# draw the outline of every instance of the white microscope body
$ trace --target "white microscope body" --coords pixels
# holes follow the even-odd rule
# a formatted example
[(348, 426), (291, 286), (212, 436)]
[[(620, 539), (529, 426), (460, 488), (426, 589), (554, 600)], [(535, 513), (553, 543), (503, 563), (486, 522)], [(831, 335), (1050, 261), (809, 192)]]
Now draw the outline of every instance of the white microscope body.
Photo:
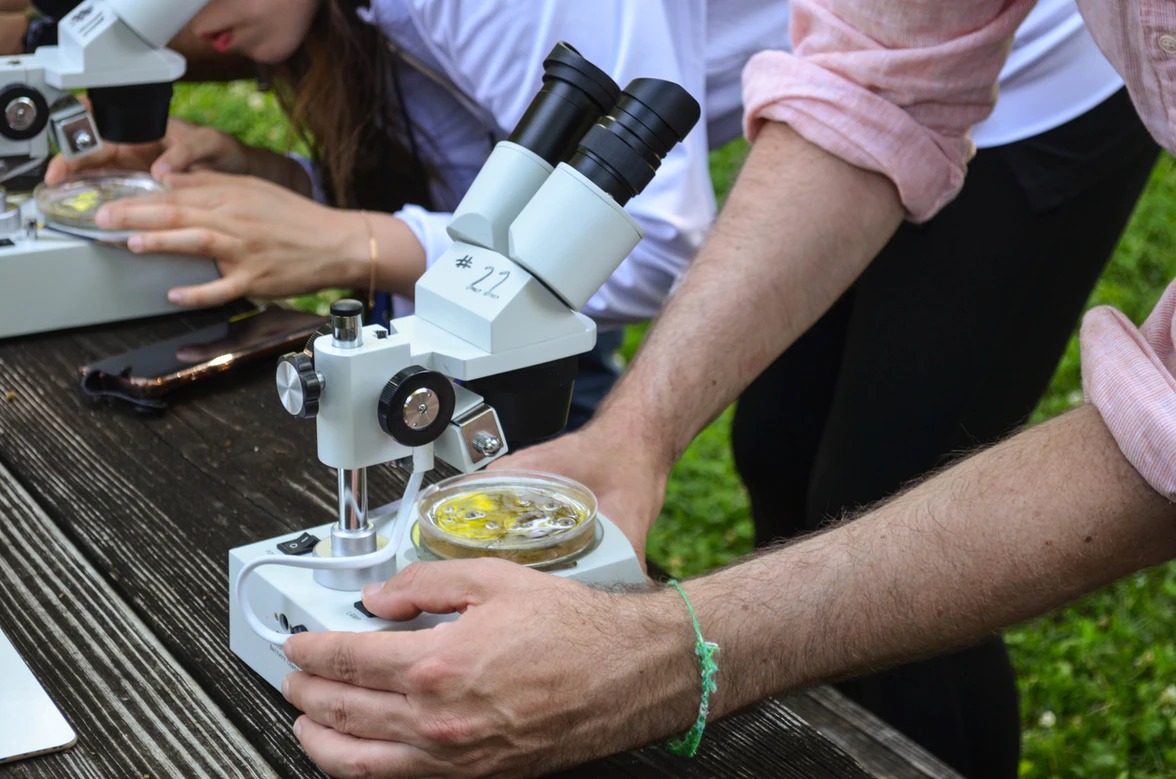
[[(167, 89), (160, 105), (157, 133), (143, 137), (107, 138), (132, 142), (161, 137), (171, 83), (184, 74), (185, 62), (180, 55), (163, 47), (208, 0), (85, 0), (58, 23), (58, 46), (42, 46), (31, 54), (0, 59), (0, 184), (37, 167), (51, 154), (51, 144), (69, 158), (100, 149), (104, 118), (114, 118), (121, 102), (130, 112), (122, 125), (133, 130), (142, 128), (140, 94), (120, 94), (117, 90), (155, 85)], [(30, 197), (20, 204), (0, 195), (0, 338), (178, 311), (165, 297), (169, 287), (207, 282), (217, 277), (216, 265), (208, 260), (165, 255), (137, 256), (121, 248), (97, 243), (92, 236), (80, 236), (45, 228), (44, 220)], [(89, 89), (98, 123), (69, 91), (79, 89)]]
[[(367, 510), (366, 468), (391, 461), (412, 462), (413, 473), (403, 501), (413, 502), (419, 479), (438, 457), (467, 474), (507, 453), (507, 433), (548, 412), (540, 395), (556, 395), (554, 425), (531, 429), (531, 436), (556, 433), (565, 421), (576, 355), (593, 348), (596, 324), (578, 311), (639, 241), (643, 233), (621, 205), (646, 184), (663, 155), (690, 130), (698, 116), (698, 105), (678, 85), (639, 78), (617, 101), (615, 84), (562, 43), (548, 59), (546, 85), (513, 135), (496, 147), (448, 226), (455, 243), (416, 283), (416, 315), (393, 320), (390, 328), (360, 325), (360, 304), (343, 300), (332, 308), (331, 333), (315, 339), (312, 353), (287, 354), (278, 365), (279, 394), (291, 414), (316, 417), (319, 459), (339, 473), (339, 515), (336, 523), (230, 550), (230, 648), (276, 687), (291, 669), (279, 645), (287, 634), (309, 630), (369, 631), (423, 627), (453, 616), (426, 615), (396, 624), (365, 613), (358, 590), (367, 583), (382, 580), (421, 557), (408, 529), (414, 518), (407, 505), (386, 535), (378, 533)], [(550, 572), (593, 584), (639, 584), (646, 580), (631, 545), (614, 524), (598, 514), (597, 538), (585, 553)], [(641, 141), (625, 127), (649, 109), (647, 102), (674, 116), (658, 125), (664, 137), (650, 140), (642, 158), (611, 146), (619, 138)], [(542, 124), (550, 119), (542, 104), (566, 102), (572, 86), (591, 95), (577, 121), (544, 133)], [(522, 380), (502, 395), (493, 383), (506, 376)], [(509, 407), (514, 421), (499, 417)], [(584, 134), (602, 113), (611, 112)]]

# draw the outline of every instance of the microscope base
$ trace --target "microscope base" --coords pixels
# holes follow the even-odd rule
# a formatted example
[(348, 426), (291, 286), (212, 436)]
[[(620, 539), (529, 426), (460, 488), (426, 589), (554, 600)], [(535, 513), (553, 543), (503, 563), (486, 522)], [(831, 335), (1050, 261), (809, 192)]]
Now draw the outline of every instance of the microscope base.
[[(185, 311), (167, 300), (167, 291), (174, 286), (199, 284), (219, 278), (217, 268), (211, 260), (173, 255), (136, 255), (123, 248), (102, 245), (93, 241), (41, 230), (35, 239), (18, 232), (2, 236), (10, 243), (0, 245), (0, 331), (1, 338)], [(22, 209), (22, 215), (37, 214), (27, 202)]]
[[(424, 614), (410, 621), (394, 622), (370, 616), (361, 609), (360, 592), (332, 590), (317, 584), (311, 570), (268, 564), (255, 570), (244, 588), (254, 611), (266, 625), (280, 632), (327, 631), (367, 632), (385, 630), (410, 630), (430, 627), (444, 621), (456, 619), (457, 615)], [(592, 585), (643, 584), (647, 581), (631, 546), (619, 529), (603, 516), (598, 515), (601, 531), (596, 547), (579, 559), (552, 573)], [(261, 638), (248, 626), (235, 599), (230, 597), (230, 649), (275, 688), (280, 688), (283, 677), (297, 668), (286, 659), (282, 649)], [(254, 559), (269, 555), (281, 555), (276, 544), (296, 539), (303, 534), (299, 532), (233, 549), (229, 554), (229, 579), (232, 584), (243, 566)], [(416, 548), (407, 540), (397, 557), (405, 565), (417, 560)], [(320, 538), (330, 537), (330, 524), (306, 531)], [(396, 565), (394, 560), (388, 564), (387, 577), (394, 573)]]

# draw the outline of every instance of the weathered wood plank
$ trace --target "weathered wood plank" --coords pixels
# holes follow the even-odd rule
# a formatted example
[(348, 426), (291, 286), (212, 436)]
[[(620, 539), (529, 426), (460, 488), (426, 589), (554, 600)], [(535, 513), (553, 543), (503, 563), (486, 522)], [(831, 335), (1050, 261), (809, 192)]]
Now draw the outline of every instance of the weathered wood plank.
[(0, 466), (0, 613), (0, 624), (77, 731), (78, 743), (67, 752), (35, 758), (0, 769), (0, 775), (62, 777), (237, 775), (255, 777), (275, 776), (264, 757), (253, 748), (167, 650), (162, 647), (125, 604), (12, 477), (8, 470)]
[(832, 688), (822, 687), (803, 691), (784, 697), (781, 702), (853, 757), (872, 775), (881, 779), (958, 779), (958, 773), (913, 743), (873, 714)]
[[(232, 655), (227, 644), (227, 549), (333, 517), (333, 485), (313, 454), (313, 424), (302, 424), (285, 414), (261, 387), (273, 366), (260, 366), (243, 371), (255, 392), (235, 392), (232, 379), (192, 388), (163, 418), (151, 419), (83, 405), (75, 385), (78, 365), (164, 337), (211, 318), (195, 316), (183, 321), (172, 320), (6, 342), (0, 346), (0, 458), (132, 607), (170, 652), (179, 658), (208, 695), (283, 776), (319, 775), (289, 732), (296, 711)], [(394, 479), (373, 478), (376, 496), (399, 491)], [(16, 394), (10, 402), (2, 399), (6, 390)]]
[(870, 776), (846, 753), (819, 734), (800, 717), (776, 700), (769, 700), (708, 726), (698, 754), (690, 760), (674, 757), (658, 746), (651, 746), (590, 765), (569, 774), (582, 779), (603, 776), (641, 777), (658, 776), (700, 779), (711, 777), (758, 779), (765, 776), (786, 779), (866, 779)]
[[(335, 516), (334, 476), (315, 459), (314, 425), (291, 418), (281, 410), (272, 390), (272, 365), (261, 365), (183, 394), (163, 418), (147, 419), (82, 405), (75, 386), (76, 366), (203, 323), (209, 316), (188, 317), (0, 343), (0, 463), (6, 464), (113, 586), (240, 731), (285, 776), (316, 774), (288, 730), (295, 712), (228, 651), (226, 556), (231, 547), (327, 521)], [(712, 726), (703, 750), (695, 761), (683, 761), (654, 746), (574, 771), (571, 776), (597, 776), (606, 771), (623, 776), (701, 776), (863, 777), (861, 769), (784, 707), (771, 702)], [(404, 484), (400, 473), (381, 467), (369, 478), (374, 505), (396, 497)]]

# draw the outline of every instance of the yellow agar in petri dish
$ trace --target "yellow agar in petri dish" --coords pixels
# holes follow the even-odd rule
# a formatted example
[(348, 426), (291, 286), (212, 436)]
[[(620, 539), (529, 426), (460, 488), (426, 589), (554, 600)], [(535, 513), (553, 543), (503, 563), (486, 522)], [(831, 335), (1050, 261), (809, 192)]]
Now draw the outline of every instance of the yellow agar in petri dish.
[(536, 565), (565, 559), (582, 551), (595, 537), (595, 503), (590, 494), (556, 480), (546, 481), (533, 475), (515, 483), (504, 482), (494, 474), (488, 474), (489, 484), (468, 478), (423, 499), (420, 520), (420, 540), (427, 550), (442, 558), (500, 557), (527, 565)]
[(95, 227), (94, 218), (99, 208), (106, 203), (123, 198), (157, 193), (165, 191), (164, 187), (145, 173), (134, 171), (96, 171), (81, 174), (55, 185), (38, 184), (33, 193), (37, 205), (47, 222), (90, 229)]

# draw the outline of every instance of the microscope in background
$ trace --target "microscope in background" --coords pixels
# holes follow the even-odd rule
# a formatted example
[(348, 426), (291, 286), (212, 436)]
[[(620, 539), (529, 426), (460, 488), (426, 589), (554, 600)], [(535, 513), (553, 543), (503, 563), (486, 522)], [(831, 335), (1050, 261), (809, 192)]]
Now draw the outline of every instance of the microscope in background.
[[(163, 47), (201, 9), (207, 0), (85, 0), (57, 23), (58, 45), (40, 47), (30, 54), (0, 59), (0, 184), (39, 168), (51, 153), (50, 141), (66, 157), (76, 157), (98, 150), (102, 139), (133, 144), (156, 140), (164, 136), (173, 82), (184, 74), (185, 62), (180, 55)], [(0, 188), (0, 338), (57, 329), (146, 316), (179, 310), (165, 299), (171, 286), (202, 283), (217, 278), (216, 266), (209, 260), (160, 255), (136, 256), (119, 247), (103, 244), (123, 236), (52, 223), (31, 198), (22, 201)], [(85, 89), (92, 106), (91, 114), (70, 92)]]
[[(543, 87), (508, 140), (498, 143), (454, 214), (448, 230), (455, 243), (417, 282), (415, 315), (393, 320), (389, 329), (362, 323), (359, 303), (343, 300), (333, 306), (329, 333), (314, 338), (307, 351), (283, 356), (276, 371), (279, 395), (289, 413), (316, 420), (319, 459), (338, 473), (338, 520), (332, 524), (230, 550), (230, 644), (233, 651), (276, 687), (291, 668), (278, 646), (291, 632), (331, 630), (368, 631), (425, 627), (450, 616), (423, 615), (405, 624), (376, 619), (362, 609), (358, 589), (428, 555), (413, 524), (416, 493), (435, 456), (468, 475), (507, 453), (509, 444), (556, 435), (565, 425), (578, 355), (593, 348), (596, 324), (579, 311), (639, 241), (643, 232), (622, 207), (648, 185), (665, 154), (689, 132), (699, 117), (699, 104), (676, 83), (637, 78), (622, 93), (609, 77), (568, 46), (559, 43), (545, 62)], [(583, 548), (546, 570), (589, 583), (643, 583), (645, 578), (631, 546), (617, 527), (600, 515)], [(412, 476), (390, 530), (376, 529), (381, 517), (369, 516), (366, 468), (390, 462), (410, 466)]]

